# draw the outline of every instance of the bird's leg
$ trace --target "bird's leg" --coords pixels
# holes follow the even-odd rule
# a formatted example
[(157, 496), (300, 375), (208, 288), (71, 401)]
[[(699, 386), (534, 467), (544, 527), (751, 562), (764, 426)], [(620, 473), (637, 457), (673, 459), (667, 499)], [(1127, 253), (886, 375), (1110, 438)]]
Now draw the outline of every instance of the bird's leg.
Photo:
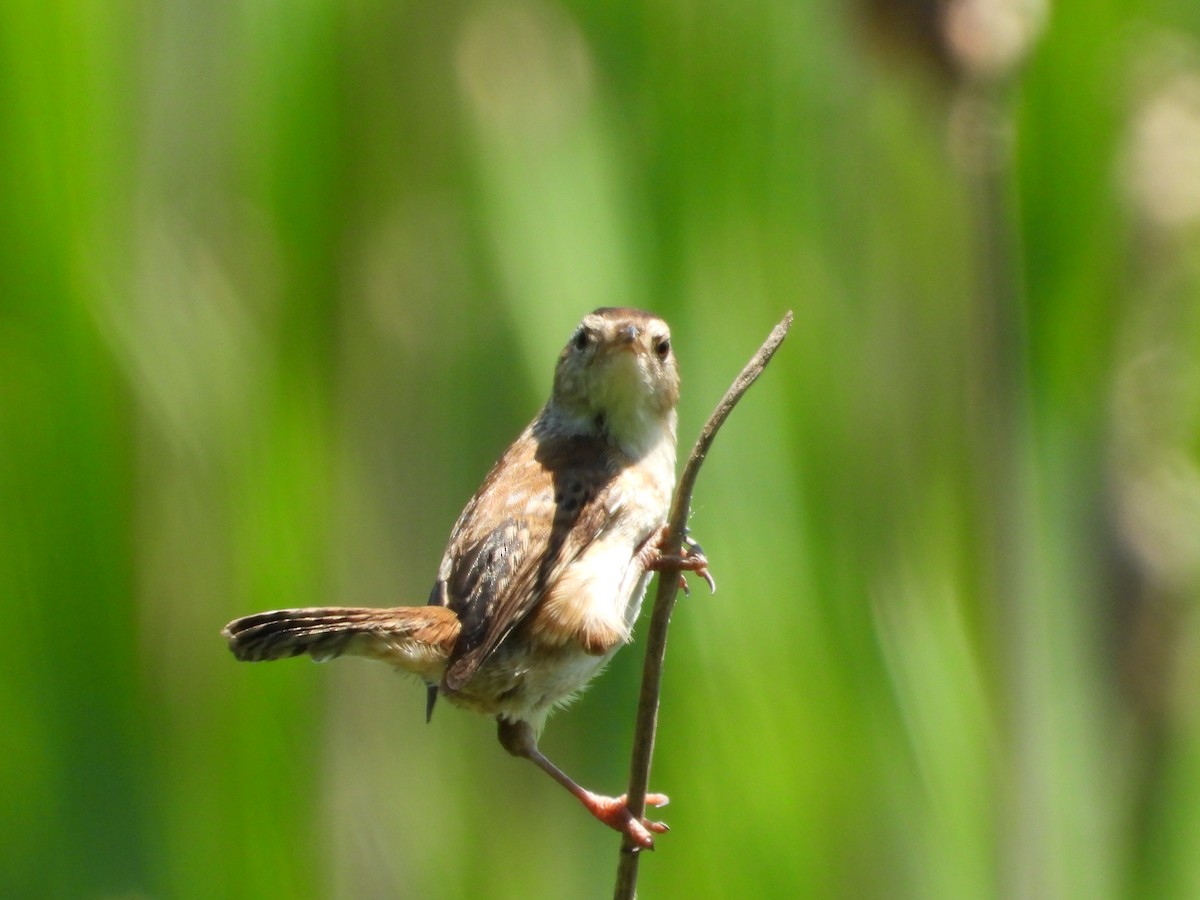
[(665, 572), (673, 571), (680, 572), (680, 587), (687, 593), (687, 584), (681, 572), (685, 571), (693, 571), (706, 582), (711, 592), (715, 592), (715, 582), (709, 569), (708, 561), (699, 544), (685, 534), (679, 554), (664, 554), (661, 549), (661, 543), (667, 532), (667, 527), (663, 526), (658, 543), (647, 543), (642, 550), (646, 557), (645, 562), (646, 568), (652, 571)]
[[(626, 794), (614, 798), (596, 794), (582, 787), (554, 764), (538, 748), (534, 728), (527, 722), (498, 719), (498, 736), (501, 743), (510, 754), (529, 759), (575, 796), (589, 813), (609, 827), (628, 836), (640, 849), (654, 849), (653, 833), (664, 833), (669, 830), (665, 823), (653, 821), (646, 818), (636, 819), (628, 808)], [(657, 807), (665, 806), (669, 800), (664, 794), (646, 794), (646, 805)]]

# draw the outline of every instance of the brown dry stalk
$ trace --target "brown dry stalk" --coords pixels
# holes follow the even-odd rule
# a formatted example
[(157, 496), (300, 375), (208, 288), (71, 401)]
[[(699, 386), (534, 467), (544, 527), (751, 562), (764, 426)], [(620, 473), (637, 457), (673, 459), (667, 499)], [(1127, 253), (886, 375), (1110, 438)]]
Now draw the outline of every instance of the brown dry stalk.
[[(670, 571), (660, 574), (646, 641), (646, 652), (634, 733), (628, 799), (628, 807), (635, 819), (640, 819), (644, 813), (658, 717), (660, 691), (669, 623), (679, 588), (678, 580)], [(699, 470), (718, 431), (736, 404), (763, 371), (784, 339), (793, 320), (790, 310), (767, 338), (730, 387), (702, 429), (678, 482), (668, 522), (667, 536), (662, 546), (662, 553), (678, 555), (685, 535), (692, 495)], [(632, 900), (636, 893), (640, 853), (626, 837), (622, 844), (614, 896), (615, 900)]]

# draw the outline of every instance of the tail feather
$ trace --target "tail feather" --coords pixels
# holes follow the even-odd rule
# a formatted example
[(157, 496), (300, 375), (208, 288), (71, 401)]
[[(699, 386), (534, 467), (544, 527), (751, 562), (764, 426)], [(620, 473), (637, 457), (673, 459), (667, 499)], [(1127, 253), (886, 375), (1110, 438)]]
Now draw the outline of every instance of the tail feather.
[(310, 608), (269, 611), (235, 619), (222, 630), (233, 653), (241, 661), (265, 661), (307, 654), (317, 661), (325, 661), (341, 655), (356, 655), (380, 660), (433, 681), (439, 679), (461, 628), (458, 617), (447, 608), (435, 606), (391, 608)]

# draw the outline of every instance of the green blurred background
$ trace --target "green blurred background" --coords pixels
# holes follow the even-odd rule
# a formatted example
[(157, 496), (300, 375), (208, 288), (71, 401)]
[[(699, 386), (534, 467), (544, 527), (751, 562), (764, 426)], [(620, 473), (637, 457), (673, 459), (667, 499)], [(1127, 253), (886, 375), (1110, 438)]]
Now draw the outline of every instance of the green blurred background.
[[(0, 1), (0, 594), (7, 638), (0, 659), (0, 894), (6, 898), (601, 897), (610, 894), (619, 843), (532, 766), (505, 755), (489, 722), (444, 705), (426, 727), (421, 688), (371, 663), (236, 665), (218, 632), (229, 618), (268, 607), (424, 602), (450, 525), (486, 470), (546, 397), (554, 358), (582, 313), (602, 304), (648, 306), (671, 321), (684, 377), (680, 441), (686, 448), (733, 375), (787, 308), (797, 319), (780, 355), (724, 428), (700, 478), (691, 525), (710, 555), (721, 590), (682, 601), (674, 615), (652, 787), (671, 794), (670, 833), (641, 865), (644, 897), (1200, 897), (1200, 5), (1191, 0), (751, 0), (740, 2), (294, 0), (290, 2)], [(588, 786), (617, 793), (626, 778), (641, 652), (639, 643), (546, 731), (542, 748)]]

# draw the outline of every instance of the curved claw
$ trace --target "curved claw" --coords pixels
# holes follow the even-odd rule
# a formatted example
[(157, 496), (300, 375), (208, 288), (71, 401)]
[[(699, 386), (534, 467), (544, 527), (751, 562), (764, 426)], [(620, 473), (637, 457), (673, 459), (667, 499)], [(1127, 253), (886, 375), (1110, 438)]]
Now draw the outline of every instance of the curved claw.
[(710, 572), (707, 558), (700, 544), (685, 534), (682, 545), (683, 555), (685, 559), (697, 564), (692, 570), (704, 580), (710, 589), (710, 593), (715, 593), (716, 588), (715, 581)]
[[(705, 581), (709, 588), (711, 593), (715, 593), (716, 585), (709, 569), (708, 560), (694, 543), (687, 539), (684, 544), (680, 555), (659, 554), (650, 560), (647, 567), (654, 571), (674, 571), (679, 572), (690, 571), (695, 573)], [(681, 577), (681, 586), (687, 594), (686, 587)]]
[[(628, 807), (626, 793), (614, 798), (589, 793), (580, 799), (591, 814), (607, 826), (629, 837), (635, 846), (640, 849), (650, 850), (654, 848), (653, 834), (666, 833), (670, 829), (665, 823), (644, 818), (635, 819)], [(665, 794), (647, 794), (645, 800), (647, 806), (660, 807), (665, 806), (670, 800)]]

